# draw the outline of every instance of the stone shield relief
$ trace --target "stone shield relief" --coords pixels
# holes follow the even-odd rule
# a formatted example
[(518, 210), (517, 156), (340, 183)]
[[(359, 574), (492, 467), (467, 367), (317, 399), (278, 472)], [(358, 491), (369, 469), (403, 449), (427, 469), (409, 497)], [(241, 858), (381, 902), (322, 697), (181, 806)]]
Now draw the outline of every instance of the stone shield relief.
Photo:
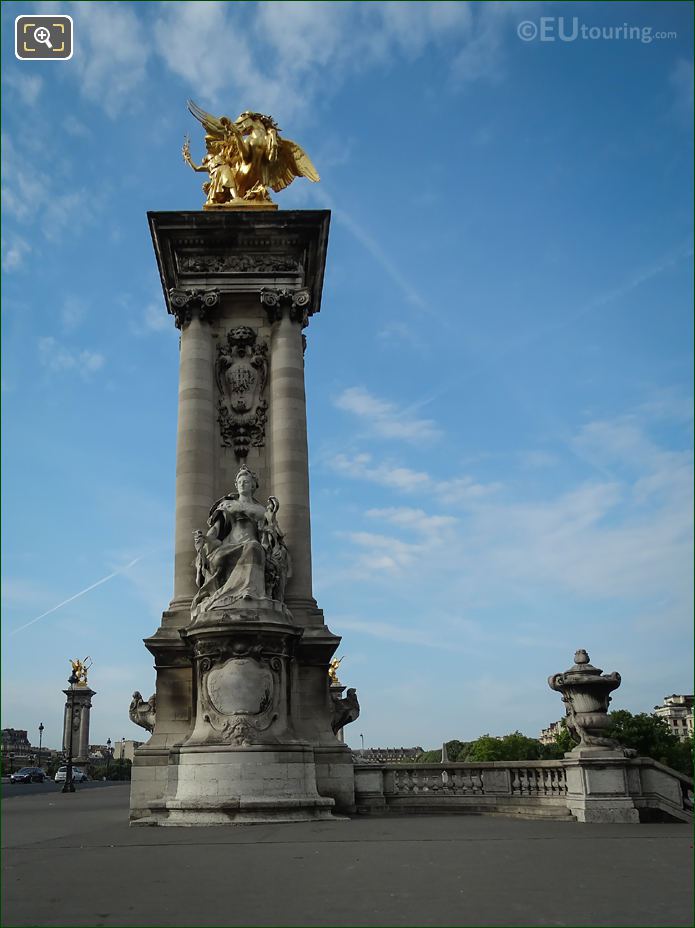
[(209, 668), (202, 666), (201, 695), (205, 721), (225, 741), (242, 745), (255, 744), (258, 735), (269, 728), (278, 717), (278, 704), (280, 693), (280, 680), (281, 662), (274, 658), (269, 662), (250, 656), (230, 658)]

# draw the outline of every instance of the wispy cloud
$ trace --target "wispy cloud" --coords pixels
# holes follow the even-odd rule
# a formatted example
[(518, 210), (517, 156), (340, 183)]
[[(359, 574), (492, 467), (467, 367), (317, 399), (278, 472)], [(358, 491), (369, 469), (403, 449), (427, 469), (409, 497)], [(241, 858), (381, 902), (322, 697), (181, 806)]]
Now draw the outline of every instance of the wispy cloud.
[(131, 4), (113, 2), (108, 4), (96, 3), (71, 4), (79, 23), (79, 37), (71, 64), (74, 68), (81, 94), (89, 100), (102, 106), (110, 117), (115, 118), (125, 110), (131, 110), (139, 105), (137, 93), (145, 82), (150, 46), (147, 36), (148, 27)]
[[(48, 240), (56, 242), (66, 227), (82, 228), (90, 223), (93, 213), (93, 207), (98, 198), (89, 194), (86, 188), (73, 185), (66, 189), (64, 183), (37, 165), (49, 162), (45, 143), (38, 151), (36, 138), (29, 142), (17, 143), (4, 133), (2, 139), (2, 187), (3, 207), (7, 214), (27, 225), (36, 223)], [(36, 211), (37, 191), (41, 191), (42, 210)], [(79, 213), (79, 223), (73, 222)]]
[(227, 3), (180, 3), (163, 5), (154, 30), (156, 48), (171, 70), (196, 88), (204, 87), (208, 100), (217, 102), (219, 96), (231, 87), (254, 108), (278, 114), (280, 119), (308, 115), (320, 94), (324, 98), (337, 90), (348, 76), (364, 72), (368, 68), (383, 67), (398, 57), (413, 61), (433, 45), (454, 57), (480, 31), (477, 22), (493, 25), (497, 17), (489, 17), (484, 10), (474, 17), (468, 3), (380, 3), (266, 2), (243, 10)]
[(176, 331), (171, 320), (161, 300), (153, 301), (146, 304), (144, 309), (140, 315), (130, 323), (130, 328), (134, 335), (141, 336), (145, 336), (170, 330), (173, 334)]
[(39, 360), (46, 369), (52, 373), (61, 373), (74, 371), (87, 378), (101, 369), (104, 365), (106, 360), (103, 354), (89, 349), (75, 349), (64, 346), (51, 336), (39, 337), (38, 344)]
[(31, 246), (21, 237), (13, 234), (11, 237), (2, 239), (2, 270), (6, 272), (10, 272), (17, 269), (24, 263), (24, 259), (31, 251)]
[(444, 504), (470, 505), (500, 490), (502, 485), (497, 482), (483, 484), (467, 474), (446, 479), (436, 479), (427, 472), (414, 470), (391, 462), (375, 463), (371, 453), (361, 453), (350, 455), (339, 453), (330, 458), (327, 463), (336, 472), (349, 478), (365, 480), (382, 485), (398, 492), (413, 493), (419, 491), (424, 492), (428, 497), (438, 497)]
[[(516, 598), (544, 611), (546, 602), (559, 595), (567, 596), (569, 604), (591, 601), (630, 603), (660, 602), (662, 610), (678, 609), (685, 622), (691, 597), (693, 467), (691, 452), (662, 448), (649, 433), (647, 418), (632, 414), (613, 420), (595, 420), (580, 427), (570, 441), (591, 466), (596, 463), (613, 476), (603, 481), (579, 480), (563, 490), (532, 498), (500, 499), (495, 493), (481, 492), (460, 524), (448, 513), (427, 512), (424, 508), (394, 507), (367, 510), (366, 518), (391, 527), (391, 533), (353, 532), (346, 536), (354, 547), (353, 565), (363, 579), (374, 574), (383, 582), (390, 576), (416, 571), (421, 578), (430, 578), (432, 604), (443, 588), (448, 602), (459, 600), (462, 605)], [(371, 461), (342, 460), (344, 474), (387, 484), (390, 470)], [(422, 473), (403, 482), (402, 490), (425, 490), (430, 503), (444, 504), (443, 482)]]
[(407, 492), (411, 492), (430, 485), (430, 478), (427, 473), (400, 466), (385, 464), (372, 464), (372, 455), (365, 453), (351, 456), (341, 453), (334, 456), (329, 462), (330, 466), (337, 472), (345, 476), (355, 479), (365, 479), (389, 487)]
[(675, 114), (685, 122), (692, 125), (694, 94), (694, 69), (692, 60), (682, 58), (677, 61), (671, 70), (670, 77), (671, 84), (674, 90), (674, 106)]
[(408, 644), (437, 650), (470, 652), (471, 650), (460, 643), (447, 640), (434, 634), (430, 630), (415, 628), (408, 628), (394, 624), (381, 621), (367, 621), (339, 615), (335, 615), (332, 622), (333, 626), (340, 631), (344, 629), (364, 634), (391, 642)]
[(408, 408), (401, 409), (394, 403), (376, 397), (362, 386), (346, 388), (334, 401), (337, 408), (351, 413), (367, 424), (373, 433), (383, 438), (411, 441), (432, 441), (440, 436), (440, 431), (432, 420), (416, 418)]
[(73, 295), (69, 295), (64, 299), (60, 314), (62, 323), (64, 328), (69, 330), (77, 328), (86, 316), (87, 312), (87, 303), (81, 298)]
[(33, 106), (37, 101), (43, 86), (43, 79), (38, 75), (8, 69), (3, 75), (3, 80), (17, 95), (21, 101), (27, 106)]

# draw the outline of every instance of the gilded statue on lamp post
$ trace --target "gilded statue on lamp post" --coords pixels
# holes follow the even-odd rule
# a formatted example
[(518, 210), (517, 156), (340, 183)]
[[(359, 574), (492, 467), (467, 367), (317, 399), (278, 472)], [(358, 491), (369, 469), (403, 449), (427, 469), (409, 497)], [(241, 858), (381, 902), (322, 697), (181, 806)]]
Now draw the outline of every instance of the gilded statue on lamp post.
[(190, 140), (186, 137), (182, 150), (183, 158), (194, 171), (209, 174), (209, 180), (202, 186), (207, 198), (203, 209), (277, 209), (268, 192), (268, 187), (277, 192), (285, 188), (297, 177), (305, 177), (314, 182), (319, 182), (319, 175), (305, 151), (293, 141), (281, 138), (279, 129), (272, 117), (257, 112), (245, 111), (233, 122), (228, 116), (214, 117), (189, 100), (188, 109), (206, 130), (205, 142), (206, 152), (200, 165), (196, 165), (190, 154)]

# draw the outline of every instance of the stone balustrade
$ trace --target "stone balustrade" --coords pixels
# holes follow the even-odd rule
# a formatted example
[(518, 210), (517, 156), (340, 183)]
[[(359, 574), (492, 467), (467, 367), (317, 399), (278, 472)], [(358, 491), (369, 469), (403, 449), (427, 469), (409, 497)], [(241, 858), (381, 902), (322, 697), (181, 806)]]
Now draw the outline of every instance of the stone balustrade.
[[(611, 757), (577, 761), (559, 760), (478, 763), (390, 764), (355, 764), (357, 811), (361, 814), (458, 812), (518, 815), (523, 817), (591, 821), (595, 802), (601, 803), (601, 816), (607, 816), (609, 809), (619, 808), (622, 817), (604, 820), (636, 821), (663, 818), (673, 821), (687, 821), (692, 807), (692, 780), (648, 758)], [(568, 790), (568, 769), (572, 774), (572, 788)]]

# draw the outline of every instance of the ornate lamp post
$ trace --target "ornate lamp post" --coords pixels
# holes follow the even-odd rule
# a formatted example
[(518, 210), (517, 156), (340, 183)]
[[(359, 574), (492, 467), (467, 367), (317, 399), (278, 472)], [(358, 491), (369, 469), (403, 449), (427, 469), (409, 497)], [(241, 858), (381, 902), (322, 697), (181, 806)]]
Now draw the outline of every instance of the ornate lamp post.
[(106, 779), (108, 782), (109, 776), (110, 763), (112, 754), (112, 743), (110, 737), (107, 740), (106, 771)]
[(41, 767), (42, 751), (42, 737), (44, 729), (43, 723), (41, 722), (38, 729), (39, 731), (39, 747), (38, 762), (38, 766)]
[(73, 780), (73, 768), (72, 764), (73, 752), (74, 711), (74, 689), (75, 685), (78, 681), (78, 677), (73, 670), (68, 680), (70, 687), (69, 737), (68, 740), (68, 752), (66, 778), (62, 792), (75, 792), (75, 788)]

